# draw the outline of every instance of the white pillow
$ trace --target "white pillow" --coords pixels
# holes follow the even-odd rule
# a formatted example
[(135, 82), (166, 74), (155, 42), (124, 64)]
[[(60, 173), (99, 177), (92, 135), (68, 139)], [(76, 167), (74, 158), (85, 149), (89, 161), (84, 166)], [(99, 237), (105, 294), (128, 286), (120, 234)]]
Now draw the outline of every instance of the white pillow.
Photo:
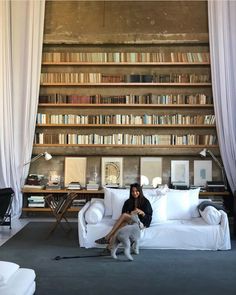
[(117, 195), (124, 192), (124, 191), (128, 191), (128, 199), (130, 190), (124, 189), (117, 189), (104, 187), (104, 196), (105, 212), (105, 216), (109, 216), (113, 215), (113, 211), (112, 198), (112, 192), (114, 192), (114, 194), (118, 194)]
[(0, 261), (0, 286), (5, 285), (6, 285), (11, 276), (19, 269), (19, 265), (15, 263), (3, 261)]
[(175, 220), (184, 219), (191, 219), (190, 200), (188, 190), (171, 190), (167, 192), (167, 218), (170, 219), (177, 219)]
[(199, 203), (199, 196), (200, 188), (195, 188), (197, 189), (191, 189), (188, 191), (190, 200), (190, 208), (191, 216), (194, 217), (200, 217), (199, 212), (197, 207)]
[(103, 190), (104, 188), (104, 198), (105, 212), (105, 216), (109, 216), (112, 215), (112, 208), (111, 193), (111, 189), (109, 188), (104, 187)]
[(102, 219), (104, 215), (105, 210), (105, 206), (104, 206), (103, 202), (99, 201), (93, 201), (87, 210), (86, 209), (85, 216), (85, 220), (87, 224), (95, 224), (99, 223)]
[(204, 220), (207, 223), (211, 225), (216, 225), (220, 223), (221, 219), (221, 212), (212, 206), (207, 206), (203, 211), (199, 210), (201, 216)]
[(129, 197), (130, 190), (126, 189), (114, 189), (111, 191), (112, 209), (112, 219), (116, 220), (120, 217), (124, 203)]
[(152, 218), (152, 222), (150, 223), (159, 223), (163, 222), (167, 220), (167, 197), (166, 195), (162, 195), (156, 196), (158, 195), (152, 195), (146, 194), (145, 196), (149, 201), (151, 205), (153, 211)]

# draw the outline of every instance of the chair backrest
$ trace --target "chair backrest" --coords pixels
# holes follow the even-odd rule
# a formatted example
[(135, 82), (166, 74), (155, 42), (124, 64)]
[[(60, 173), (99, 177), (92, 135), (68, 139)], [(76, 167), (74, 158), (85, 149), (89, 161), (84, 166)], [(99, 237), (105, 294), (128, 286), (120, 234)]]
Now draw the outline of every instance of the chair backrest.
[(4, 218), (5, 215), (9, 209), (11, 205), (11, 202), (13, 197), (14, 191), (10, 188), (3, 188), (5, 189), (0, 189), (0, 218)]

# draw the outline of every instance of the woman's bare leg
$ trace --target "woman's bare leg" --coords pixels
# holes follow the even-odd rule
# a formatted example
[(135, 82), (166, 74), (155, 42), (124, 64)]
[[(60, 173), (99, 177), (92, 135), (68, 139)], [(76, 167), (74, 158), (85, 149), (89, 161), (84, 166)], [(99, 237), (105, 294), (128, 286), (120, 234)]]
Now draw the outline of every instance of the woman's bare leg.
[(130, 214), (126, 213), (123, 213), (119, 218), (114, 225), (112, 229), (105, 237), (109, 242), (111, 238), (117, 231), (117, 230), (126, 225), (130, 220)]

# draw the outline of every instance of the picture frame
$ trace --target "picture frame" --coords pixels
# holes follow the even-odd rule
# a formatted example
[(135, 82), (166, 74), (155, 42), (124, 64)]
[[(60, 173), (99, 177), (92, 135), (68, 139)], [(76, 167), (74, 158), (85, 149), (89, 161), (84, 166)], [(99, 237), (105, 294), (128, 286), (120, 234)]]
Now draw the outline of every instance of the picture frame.
[(102, 167), (101, 175), (102, 177), (101, 178), (102, 186), (107, 186), (122, 187), (123, 185), (123, 158), (121, 157), (102, 157), (102, 163), (101, 167)]
[(189, 186), (189, 161), (187, 160), (171, 160), (171, 184), (177, 186)]
[(65, 187), (68, 187), (69, 183), (72, 182), (79, 182), (82, 187), (85, 187), (86, 185), (86, 176), (87, 158), (85, 157), (65, 157), (65, 161), (64, 178)]
[(140, 184), (144, 187), (156, 188), (158, 185), (162, 184), (162, 158), (160, 157), (141, 157), (140, 160)]
[(210, 160), (194, 160), (194, 186), (197, 186), (206, 187), (207, 180), (208, 181), (212, 181), (212, 161)]

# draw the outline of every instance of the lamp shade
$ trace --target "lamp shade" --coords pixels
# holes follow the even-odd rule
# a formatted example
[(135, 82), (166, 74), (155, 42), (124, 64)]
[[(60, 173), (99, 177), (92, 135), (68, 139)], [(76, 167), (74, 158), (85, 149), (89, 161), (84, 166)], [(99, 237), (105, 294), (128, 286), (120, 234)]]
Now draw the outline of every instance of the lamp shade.
[(203, 157), (206, 157), (207, 151), (207, 149), (205, 147), (202, 151), (201, 150), (199, 154)]
[(52, 159), (52, 155), (46, 152), (44, 154), (45, 161), (46, 159), (47, 161)]

